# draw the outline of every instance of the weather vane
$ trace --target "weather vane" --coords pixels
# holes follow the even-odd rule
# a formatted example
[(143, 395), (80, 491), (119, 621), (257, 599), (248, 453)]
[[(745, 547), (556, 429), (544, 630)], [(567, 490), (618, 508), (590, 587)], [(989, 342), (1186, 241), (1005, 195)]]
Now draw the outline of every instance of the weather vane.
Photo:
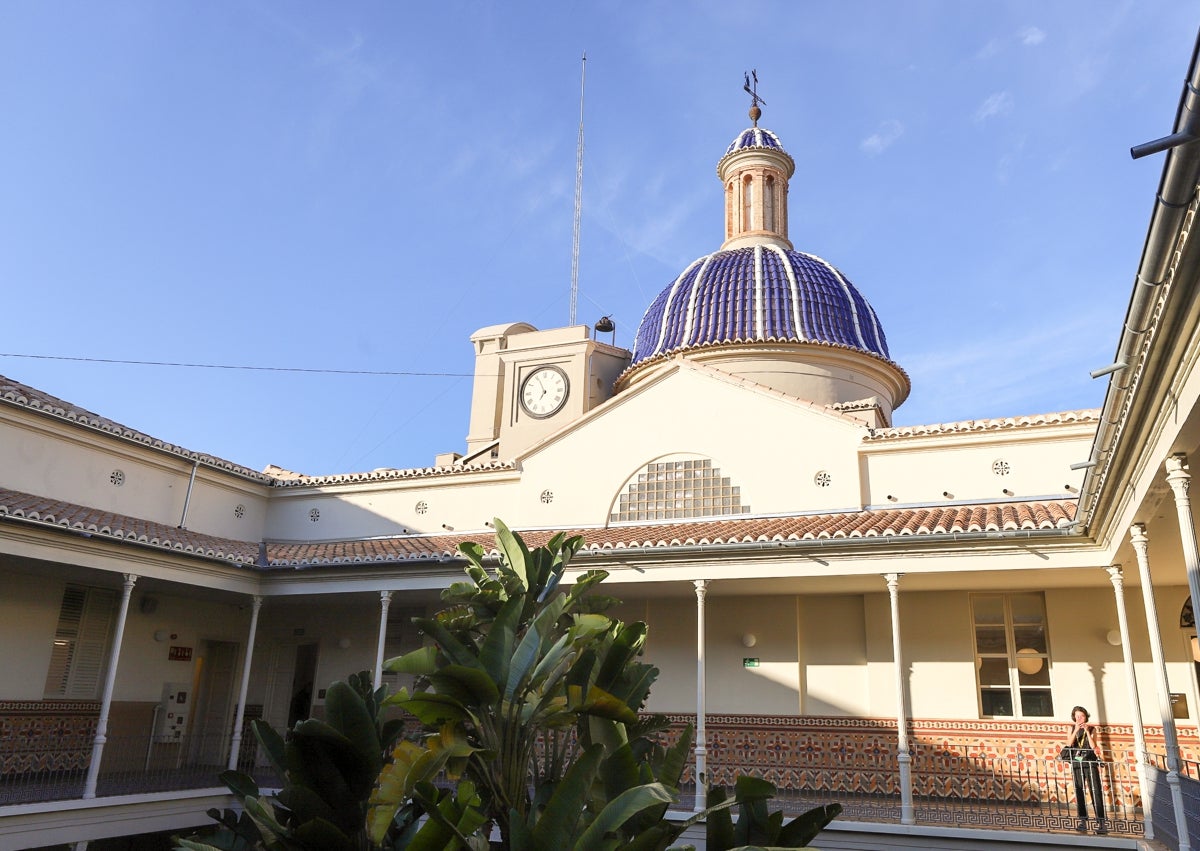
[(765, 101), (757, 93), (757, 88), (758, 82), (756, 68), (744, 76), (745, 78), (744, 89), (752, 98), (752, 104), (749, 114), (756, 128), (758, 120), (761, 116), (760, 104), (765, 105)]

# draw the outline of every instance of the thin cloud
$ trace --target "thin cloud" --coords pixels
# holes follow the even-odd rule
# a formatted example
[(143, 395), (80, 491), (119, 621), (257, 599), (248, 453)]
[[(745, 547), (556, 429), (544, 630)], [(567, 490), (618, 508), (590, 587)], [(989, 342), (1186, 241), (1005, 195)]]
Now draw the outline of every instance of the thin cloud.
[(878, 156), (900, 138), (903, 134), (905, 129), (902, 123), (896, 120), (887, 120), (882, 123), (877, 131), (863, 140), (860, 144), (860, 149), (870, 156)]
[(983, 60), (989, 59), (996, 55), (1000, 52), (1002, 46), (1000, 40), (993, 38), (986, 43), (976, 54), (976, 59)]
[[(981, 397), (995, 413), (976, 416), (1034, 414), (1062, 408), (1064, 387), (1081, 387), (1079, 392), (1072, 391), (1070, 406), (1080, 406), (1079, 397), (1103, 390), (1086, 382), (1087, 365), (1103, 360), (1109, 348), (1108, 341), (1097, 337), (1095, 330), (1109, 322), (1103, 311), (1094, 311), (1068, 319), (1058, 315), (1039, 325), (1026, 324), (999, 328), (995, 334), (983, 333), (970, 340), (940, 341), (937, 349), (907, 353), (899, 359), (912, 378), (914, 387), (924, 388), (929, 395), (917, 395), (903, 413), (903, 422), (913, 423), (946, 416), (946, 412), (979, 412)], [(1016, 358), (1005, 360), (1005, 370), (993, 369), (997, 350), (1023, 352), (1036, 351), (1046, 353), (1043, 358)], [(1049, 409), (1040, 399), (1049, 399)]]
[(1006, 91), (1002, 91), (993, 94), (986, 98), (976, 111), (975, 122), (980, 123), (996, 116), (1008, 114), (1013, 109), (1013, 99), (1010, 93)]
[(1046, 36), (1045, 32), (1034, 26), (1030, 26), (1023, 29), (1019, 35), (1022, 44), (1026, 46), (1035, 46), (1039, 45), (1045, 40)]

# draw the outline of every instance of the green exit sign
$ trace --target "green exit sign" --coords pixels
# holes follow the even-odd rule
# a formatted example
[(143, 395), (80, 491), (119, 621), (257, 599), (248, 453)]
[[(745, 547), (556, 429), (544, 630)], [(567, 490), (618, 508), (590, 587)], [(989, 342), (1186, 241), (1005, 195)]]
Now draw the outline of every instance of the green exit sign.
[(742, 663), (744, 668), (755, 668), (760, 666), (760, 661), (758, 657), (743, 657)]

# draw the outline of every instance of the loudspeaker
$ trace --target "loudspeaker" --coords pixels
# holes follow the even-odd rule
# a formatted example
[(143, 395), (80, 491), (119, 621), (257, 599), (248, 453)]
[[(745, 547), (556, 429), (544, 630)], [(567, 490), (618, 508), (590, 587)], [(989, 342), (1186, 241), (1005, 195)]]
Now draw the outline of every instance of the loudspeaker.
[(148, 596), (143, 596), (140, 601), (139, 606), (140, 612), (147, 615), (152, 614), (156, 611), (158, 604), (158, 599)]

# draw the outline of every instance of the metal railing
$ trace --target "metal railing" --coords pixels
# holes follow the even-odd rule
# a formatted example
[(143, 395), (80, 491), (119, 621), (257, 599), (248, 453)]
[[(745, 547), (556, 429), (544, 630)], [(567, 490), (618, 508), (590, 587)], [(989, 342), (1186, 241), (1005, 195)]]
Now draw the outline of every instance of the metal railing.
[[(1179, 776), (1193, 779), (1200, 782), (1200, 763), (1180, 758)], [(1146, 752), (1145, 757), (1147, 765), (1164, 773), (1168, 772), (1167, 758), (1165, 754)]]
[[(915, 819), (918, 823), (954, 826), (1003, 827), (1037, 831), (1074, 831), (1078, 826), (1076, 771), (1069, 762), (1051, 759), (974, 757), (931, 752), (914, 757), (912, 768)], [(790, 814), (822, 803), (840, 803), (848, 819), (899, 823), (901, 816), (900, 781), (894, 755), (886, 752), (845, 754), (829, 753), (810, 759), (802, 753), (783, 752), (773, 765), (747, 769), (721, 761), (710, 766), (712, 783), (729, 786), (743, 771), (772, 781), (780, 791), (775, 804)], [(107, 738), (96, 791), (99, 797), (188, 789), (222, 788), (218, 776), (226, 766), (229, 736), (190, 736), (175, 740), (154, 740), (144, 736)], [(90, 735), (62, 736), (51, 745), (24, 746), (11, 740), (0, 744), (0, 806), (80, 798), (93, 748)], [(1140, 792), (1135, 767), (1120, 763), (1096, 763), (1106, 828), (1115, 835), (1142, 836)], [(263, 787), (278, 786), (278, 779), (257, 755), (253, 738), (244, 742), (238, 768), (252, 774)], [(1088, 794), (1086, 828), (1095, 831), (1097, 807)], [(1200, 778), (1200, 765), (1188, 763), (1187, 775)]]
[[(978, 757), (938, 754), (913, 759), (913, 806), (916, 823), (962, 827), (1009, 828), (1039, 832), (1070, 831), (1107, 832), (1120, 836), (1143, 836), (1141, 799), (1136, 767), (1120, 763), (1075, 763), (1055, 759)], [(749, 772), (775, 783), (779, 790), (775, 805), (790, 814), (821, 804), (840, 803), (846, 819), (898, 823), (901, 818), (900, 777), (894, 759), (858, 756), (845, 760), (825, 756), (818, 761)], [(1097, 818), (1099, 810), (1087, 789), (1093, 765), (1097, 775), (1104, 822)], [(729, 786), (735, 773), (731, 766), (714, 767), (714, 781)], [(1078, 811), (1076, 774), (1085, 792), (1086, 820), (1081, 824)]]
[[(226, 768), (230, 744), (229, 735), (188, 736), (176, 740), (142, 736), (108, 736), (101, 761), (96, 793), (98, 797), (190, 789), (223, 788), (218, 776)], [(35, 746), (12, 740), (0, 744), (0, 806), (82, 798), (94, 741), (89, 735), (69, 735), (52, 740), (41, 740)], [(278, 785), (270, 766), (256, 764), (255, 748), (243, 746), (238, 768), (254, 775), (261, 785)]]

